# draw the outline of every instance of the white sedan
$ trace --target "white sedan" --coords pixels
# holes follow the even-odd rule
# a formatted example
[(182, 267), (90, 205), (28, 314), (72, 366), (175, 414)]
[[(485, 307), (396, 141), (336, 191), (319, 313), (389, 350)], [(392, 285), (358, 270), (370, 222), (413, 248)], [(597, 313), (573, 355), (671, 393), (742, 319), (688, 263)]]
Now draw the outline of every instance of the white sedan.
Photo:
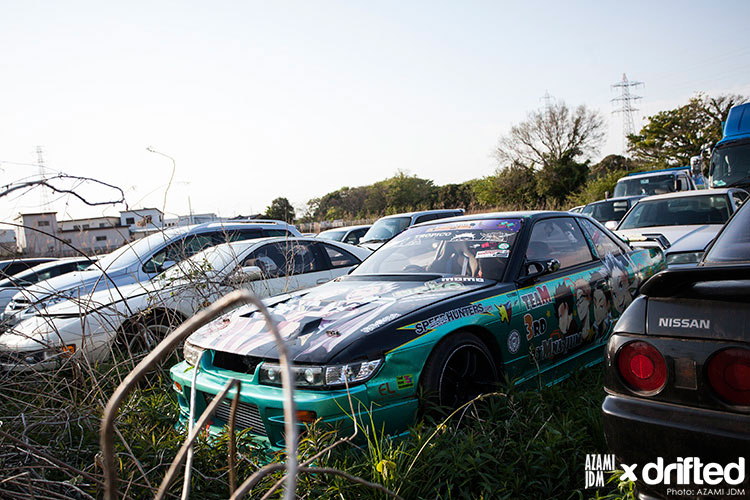
[(84, 356), (90, 361), (107, 359), (114, 348), (128, 350), (131, 354), (144, 353), (185, 319), (233, 289), (246, 286), (260, 297), (267, 297), (315, 286), (347, 273), (370, 254), (370, 250), (344, 243), (308, 238), (275, 237), (225, 243), (198, 253), (147, 282), (130, 284), (63, 301), (16, 325), (11, 331), (0, 335), (0, 369), (42, 369), (53, 368), (72, 355)]

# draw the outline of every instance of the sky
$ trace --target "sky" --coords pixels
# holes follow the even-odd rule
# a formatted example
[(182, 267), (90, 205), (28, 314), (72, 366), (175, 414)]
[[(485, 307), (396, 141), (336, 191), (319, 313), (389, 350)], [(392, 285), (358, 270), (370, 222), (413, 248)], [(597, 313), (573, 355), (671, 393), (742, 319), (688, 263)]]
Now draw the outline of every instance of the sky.
[[(608, 137), (598, 157), (622, 152), (622, 120), (611, 100), (619, 95), (611, 86), (626, 76), (640, 83), (636, 129), (646, 116), (684, 104), (697, 92), (750, 94), (750, 39), (746, 31), (750, 1), (579, 2), (425, 1), (145, 1), (4, 1), (0, 10), (0, 186), (38, 175), (39, 147), (47, 174), (63, 173), (94, 178), (123, 189), (129, 208), (156, 207), (171, 216), (211, 212), (227, 217), (263, 212), (275, 197), (285, 197), (301, 209), (310, 199), (346, 186), (366, 185), (390, 177), (400, 170), (446, 185), (492, 174), (498, 166), (492, 154), (498, 139), (544, 103), (544, 96), (597, 110), (608, 120)], [(57, 210), (59, 219), (118, 214), (124, 205), (89, 207), (70, 196), (32, 190), (0, 197), (0, 221), (11, 221), (18, 213)], [(89, 183), (86, 193), (94, 202), (118, 199), (117, 193)]]

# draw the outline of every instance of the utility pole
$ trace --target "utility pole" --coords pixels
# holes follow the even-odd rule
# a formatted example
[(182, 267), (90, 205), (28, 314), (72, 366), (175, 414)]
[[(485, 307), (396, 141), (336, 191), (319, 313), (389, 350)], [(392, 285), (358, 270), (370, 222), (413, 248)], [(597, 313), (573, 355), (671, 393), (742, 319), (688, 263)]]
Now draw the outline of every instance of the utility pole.
[[(46, 180), (46, 176), (42, 145), (41, 147), (40, 145), (36, 147), (38, 169), (39, 177), (42, 182)], [(42, 185), (40, 188), (40, 202), (41, 208), (43, 212), (48, 212), (50, 209), (50, 205), (47, 191), (46, 187)]]
[(628, 140), (628, 135), (635, 134), (634, 113), (639, 110), (634, 107), (635, 102), (643, 97), (635, 95), (630, 90), (644, 86), (643, 82), (637, 82), (629, 80), (624, 72), (621, 81), (610, 86), (615, 89), (620, 89), (621, 93), (620, 97), (614, 98), (610, 101), (614, 103), (621, 103), (619, 109), (615, 109), (613, 113), (623, 113), (623, 157), (626, 153)]

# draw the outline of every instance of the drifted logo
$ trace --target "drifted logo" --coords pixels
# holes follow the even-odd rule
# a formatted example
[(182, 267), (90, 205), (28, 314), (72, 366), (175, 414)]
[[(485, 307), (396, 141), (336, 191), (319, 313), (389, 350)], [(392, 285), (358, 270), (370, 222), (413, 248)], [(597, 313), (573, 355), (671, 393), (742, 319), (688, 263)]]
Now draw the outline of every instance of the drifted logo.
[[(639, 468), (639, 464), (620, 464), (619, 468), (624, 471), (620, 477), (620, 481), (638, 481), (650, 485), (707, 486), (725, 485), (734, 486), (742, 484), (745, 480), (745, 458), (740, 456), (736, 462), (731, 462), (726, 465), (715, 463), (704, 463), (697, 457), (678, 458), (676, 463), (665, 464), (663, 458), (659, 457), (656, 462), (648, 463)], [(585, 471), (585, 488), (603, 487), (605, 483), (604, 472), (610, 472), (616, 469), (614, 455), (602, 455), (590, 454), (586, 456)]]
[(710, 320), (705, 319), (675, 318), (659, 318), (658, 327), (682, 328), (710, 329)]
[(667, 485), (717, 485), (723, 482), (729, 485), (738, 485), (745, 481), (745, 457), (739, 457), (737, 463), (730, 463), (725, 466), (717, 463), (709, 463), (705, 464), (697, 457), (678, 458), (676, 463), (665, 465), (663, 460), (660, 456), (655, 463), (648, 463), (641, 468), (639, 478), (636, 473), (637, 464), (620, 464), (624, 472), (620, 480), (639, 480), (650, 485), (662, 484)]

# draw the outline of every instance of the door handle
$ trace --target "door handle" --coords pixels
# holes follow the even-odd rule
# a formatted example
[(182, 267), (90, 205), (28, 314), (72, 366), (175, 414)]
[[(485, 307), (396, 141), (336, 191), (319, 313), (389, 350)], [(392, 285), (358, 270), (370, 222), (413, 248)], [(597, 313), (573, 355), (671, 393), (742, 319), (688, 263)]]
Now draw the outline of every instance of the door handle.
[(329, 279), (325, 278), (321, 278), (316, 281), (317, 284), (321, 284), (325, 283), (329, 281)]

